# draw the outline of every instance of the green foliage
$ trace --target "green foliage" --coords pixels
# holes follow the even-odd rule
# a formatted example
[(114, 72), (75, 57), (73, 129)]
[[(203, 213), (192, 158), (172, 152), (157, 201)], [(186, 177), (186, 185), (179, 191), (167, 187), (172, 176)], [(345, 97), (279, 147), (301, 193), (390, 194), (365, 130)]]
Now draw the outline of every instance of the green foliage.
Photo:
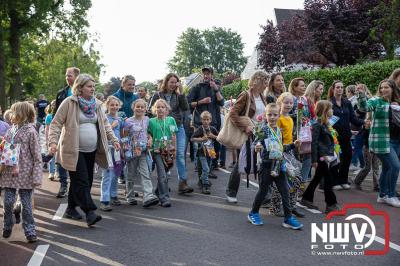
[[(340, 67), (327, 69), (312, 70), (304, 70), (285, 72), (283, 74), (287, 88), (292, 79), (298, 77), (303, 77), (307, 84), (316, 79), (323, 81), (325, 84), (325, 95), (329, 87), (330, 87), (334, 80), (342, 80), (345, 86), (352, 84), (361, 83), (366, 84), (372, 93), (375, 94), (380, 81), (389, 77), (393, 70), (400, 67), (400, 60), (393, 60), (391, 61), (373, 62), (344, 67)], [(246, 90), (248, 81), (246, 80), (241, 80), (225, 86), (221, 89), (225, 99), (229, 99), (230, 97), (237, 98), (241, 91)]]
[(249, 80), (240, 80), (238, 81), (237, 81), (225, 86), (223, 86), (222, 91), (222, 93), (225, 99), (229, 99), (232, 96), (235, 100), (239, 94), (243, 91), (247, 89), (248, 81)]
[[(75, 42), (62, 41), (53, 39), (45, 42), (29, 38), (22, 41), (21, 53), (25, 55), (21, 60), (21, 75), (24, 82), (25, 96), (36, 96), (42, 93), (46, 95), (48, 99), (54, 99), (58, 90), (65, 86), (65, 68), (72, 66), (80, 67), (82, 73), (88, 73), (98, 80), (103, 65), (99, 63), (100, 57), (99, 52), (94, 49), (92, 44), (88, 45), (83, 39)], [(31, 90), (27, 90), (29, 86)], [(90, 46), (84, 49), (85, 46)]]
[(240, 73), (245, 65), (246, 63), (246, 59), (243, 55), (243, 51), (244, 45), (239, 34), (229, 29), (215, 27), (202, 31), (189, 27), (178, 39), (175, 54), (172, 59), (169, 60), (168, 65), (169, 68), (180, 76), (187, 76), (191, 74), (193, 70), (201, 69), (204, 66), (211, 66), (214, 70), (214, 74), (221, 74), (227, 71), (231, 71), (235, 73)]

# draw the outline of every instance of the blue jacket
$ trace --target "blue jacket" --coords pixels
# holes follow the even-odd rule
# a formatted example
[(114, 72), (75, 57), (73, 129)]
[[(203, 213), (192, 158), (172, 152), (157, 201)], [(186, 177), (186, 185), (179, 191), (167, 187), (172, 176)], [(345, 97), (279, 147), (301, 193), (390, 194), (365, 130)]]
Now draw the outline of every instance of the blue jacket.
[(138, 97), (138, 96), (132, 92), (125, 92), (121, 87), (117, 92), (113, 94), (113, 95), (121, 100), (123, 104), (119, 111), (124, 113), (126, 117), (130, 117), (133, 116), (133, 112), (131, 108), (132, 103), (139, 98)]

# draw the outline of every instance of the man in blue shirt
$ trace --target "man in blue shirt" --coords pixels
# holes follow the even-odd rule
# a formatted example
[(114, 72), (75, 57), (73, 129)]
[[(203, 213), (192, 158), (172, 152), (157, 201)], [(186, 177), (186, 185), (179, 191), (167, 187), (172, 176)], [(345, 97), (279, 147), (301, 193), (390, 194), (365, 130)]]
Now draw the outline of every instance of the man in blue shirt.
[(123, 104), (119, 111), (121, 112), (121, 117), (124, 118), (128, 118), (133, 116), (133, 112), (131, 108), (132, 103), (139, 98), (134, 92), (135, 86), (135, 78), (131, 75), (128, 75), (124, 76), (121, 82), (121, 88), (115, 93), (113, 95), (121, 100)]

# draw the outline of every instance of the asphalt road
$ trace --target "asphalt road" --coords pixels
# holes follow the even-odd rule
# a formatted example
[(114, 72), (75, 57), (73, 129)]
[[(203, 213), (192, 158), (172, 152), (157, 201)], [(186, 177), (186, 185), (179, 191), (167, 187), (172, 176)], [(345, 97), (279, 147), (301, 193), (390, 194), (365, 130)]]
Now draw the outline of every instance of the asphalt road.
[[(176, 175), (174, 170), (170, 180), (172, 208), (164, 208), (157, 206), (144, 210), (140, 205), (132, 206), (125, 204), (114, 208), (112, 212), (99, 212), (104, 218), (93, 228), (87, 228), (85, 223), (65, 219), (53, 220), (58, 208), (68, 201), (58, 199), (54, 196), (58, 189), (58, 182), (53, 182), (45, 178), (43, 186), (35, 191), (35, 216), (39, 240), (36, 244), (27, 244), (20, 225), (15, 225), (12, 238), (0, 240), (0, 265), (27, 265), (31, 260), (32, 265), (39, 265), (40, 261), (39, 251), (44, 249), (45, 253), (41, 265), (221, 265), (339, 265), (400, 265), (400, 246), (392, 245), (387, 254), (382, 256), (357, 256), (311, 255), (311, 222), (322, 223), (326, 217), (322, 214), (304, 210), (307, 217), (300, 219), (304, 226), (299, 232), (281, 227), (282, 218), (271, 216), (265, 208), (261, 210), (264, 221), (264, 226), (253, 226), (248, 222), (246, 217), (257, 189), (254, 184), (247, 188), (244, 180), (241, 184), (238, 204), (230, 204), (225, 201), (225, 187), (230, 174), (217, 170), (218, 179), (212, 181), (211, 195), (203, 195), (196, 186), (197, 175), (193, 174), (193, 163), (188, 163), (189, 183), (195, 188), (195, 193), (185, 196), (178, 195)], [(370, 191), (338, 191), (337, 196), (339, 203), (371, 203), (376, 209), (388, 212), (390, 217), (390, 241), (394, 244), (400, 245), (400, 214), (399, 209), (376, 203), (376, 194)], [(97, 204), (99, 199), (99, 180), (95, 180), (92, 192)], [(316, 201), (322, 210), (324, 206), (322, 193), (316, 192)], [(377, 225), (377, 235), (382, 237), (384, 226)], [(377, 249), (382, 249), (383, 245), (375, 241), (371, 247)], [(120, 186), (120, 197), (123, 198), (123, 188)]]

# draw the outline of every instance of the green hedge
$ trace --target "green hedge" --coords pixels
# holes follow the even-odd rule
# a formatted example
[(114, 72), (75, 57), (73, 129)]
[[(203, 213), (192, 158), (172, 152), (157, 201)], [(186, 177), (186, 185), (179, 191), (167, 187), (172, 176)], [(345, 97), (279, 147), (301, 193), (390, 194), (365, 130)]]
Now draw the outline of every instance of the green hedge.
[[(389, 77), (393, 70), (400, 67), (400, 60), (393, 60), (391, 61), (374, 62), (370, 63), (360, 64), (344, 67), (340, 67), (328, 69), (310, 70), (303, 70), (287, 72), (283, 73), (286, 85), (288, 87), (290, 80), (296, 77), (303, 77), (307, 84), (315, 79), (319, 79), (325, 83), (325, 94), (334, 80), (342, 80), (345, 86), (352, 84), (361, 83), (365, 83), (372, 93), (375, 94), (380, 81)], [(232, 95), (235, 99), (239, 95), (241, 91), (247, 89), (247, 80), (243, 80), (223, 87), (223, 91), (224, 97), (228, 98)]]

